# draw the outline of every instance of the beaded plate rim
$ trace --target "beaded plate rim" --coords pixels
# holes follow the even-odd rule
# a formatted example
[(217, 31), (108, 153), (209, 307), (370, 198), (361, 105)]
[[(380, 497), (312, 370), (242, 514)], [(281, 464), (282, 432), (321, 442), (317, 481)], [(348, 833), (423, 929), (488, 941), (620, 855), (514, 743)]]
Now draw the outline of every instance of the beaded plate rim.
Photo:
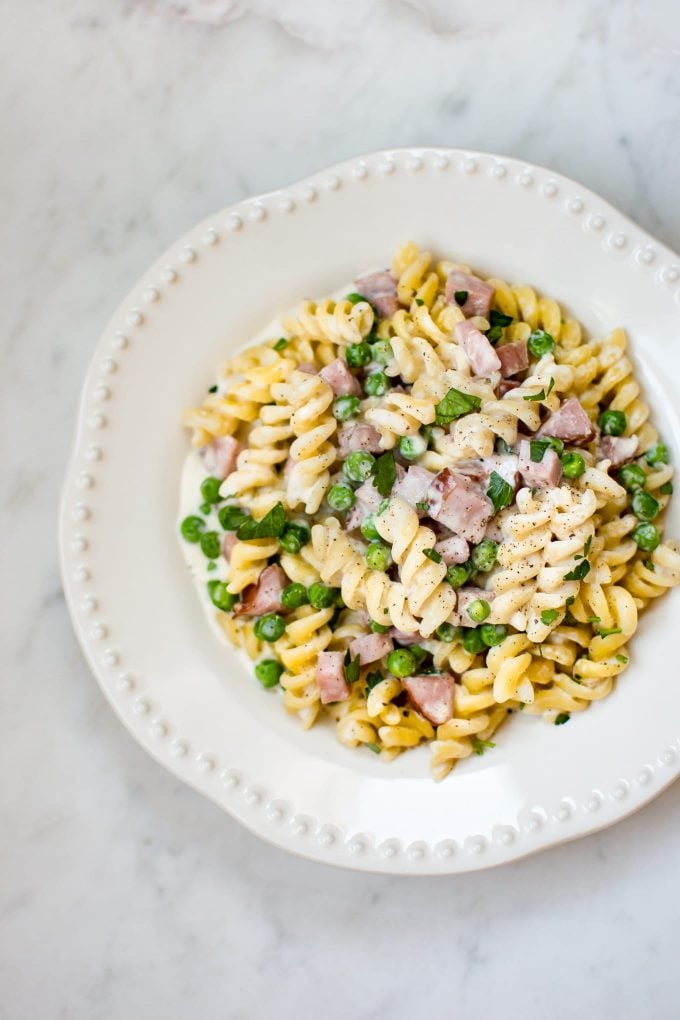
[(291, 215), (298, 206), (323, 201), (323, 195), (369, 179), (418, 174), (427, 165), (441, 174), (481, 174), (535, 193), (537, 200), (561, 201), (564, 213), (606, 251), (621, 259), (621, 265), (649, 271), (660, 288), (680, 307), (680, 258), (594, 192), (551, 170), (513, 158), (469, 150), (433, 147), (388, 149), (356, 157), (279, 189), (235, 203), (202, 221), (168, 249), (141, 278), (121, 304), (96, 347), (82, 391), (75, 438), (62, 490), (60, 513), (60, 554), (63, 585), (70, 614), (82, 651), (107, 700), (130, 733), (160, 765), (223, 808), (255, 834), (277, 846), (307, 858), (352, 869), (403, 874), (450, 874), (494, 866), (601, 829), (626, 817), (658, 795), (680, 774), (680, 736), (659, 749), (655, 761), (645, 761), (606, 790), (596, 786), (581, 802), (566, 795), (550, 806), (536, 805), (520, 814), (513, 825), (496, 825), (490, 833), (470, 834), (462, 843), (447, 839), (433, 846), (421, 840), (405, 846), (395, 838), (377, 843), (369, 832), (345, 832), (331, 821), (298, 814), (287, 796), (271, 792), (243, 774), (235, 762), (224, 767), (212, 753), (194, 748), (178, 726), (167, 719), (161, 705), (145, 697), (143, 681), (127, 667), (125, 653), (98, 614), (101, 594), (82, 589), (92, 580), (88, 559), (93, 542), (87, 494), (106, 465), (97, 437), (108, 424), (105, 410), (115, 393), (114, 377), (131, 339), (144, 328), (146, 306), (172, 297), (172, 287), (182, 273), (198, 271), (201, 260), (218, 244), (274, 217)]

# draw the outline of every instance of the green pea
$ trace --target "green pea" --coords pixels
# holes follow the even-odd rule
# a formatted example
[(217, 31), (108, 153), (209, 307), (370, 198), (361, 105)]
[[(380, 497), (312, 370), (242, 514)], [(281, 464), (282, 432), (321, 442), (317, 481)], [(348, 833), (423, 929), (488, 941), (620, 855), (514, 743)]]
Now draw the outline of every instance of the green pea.
[(419, 668), (429, 654), (427, 650), (418, 645), (412, 645), (408, 649), (414, 657), (416, 661), (416, 668)]
[(464, 628), (463, 631), (462, 643), (465, 650), (471, 654), (477, 654), (483, 651), (487, 647), (484, 642), (481, 633), (481, 628)]
[(476, 623), (481, 623), (486, 620), (490, 613), (490, 605), (486, 600), (480, 599), (475, 599), (466, 607), (466, 613), (471, 620)]
[(482, 640), (485, 646), (489, 647), (493, 647), (501, 643), (507, 636), (508, 631), (506, 625), (494, 625), (485, 623), (479, 628)]
[(343, 465), (343, 472), (348, 479), (355, 482), (362, 483), (370, 477), (375, 458), (370, 453), (363, 451), (353, 451), (348, 456)]
[(200, 504), (199, 509), (201, 513), (207, 516), (212, 511), (212, 504), (204, 502)]
[(660, 508), (659, 502), (649, 493), (644, 491), (636, 491), (633, 495), (631, 502), (631, 506), (634, 514), (641, 520), (646, 521), (651, 521), (658, 515)]
[(621, 484), (630, 492), (644, 488), (647, 476), (643, 469), (638, 464), (627, 464), (620, 468), (617, 477)]
[(219, 609), (226, 612), (231, 611), (240, 597), (229, 592), (226, 583), (218, 580), (210, 580), (207, 585), (209, 596), (213, 604)]
[(427, 440), (422, 436), (417, 434), (416, 435), (400, 437), (398, 446), (399, 452), (406, 460), (415, 460), (427, 451)]
[(283, 667), (276, 659), (264, 659), (257, 663), (255, 667), (255, 675), (264, 688), (273, 688), (279, 683), (280, 677), (283, 672)]
[(228, 505), (221, 508), (218, 513), (218, 519), (223, 529), (229, 531), (236, 531), (242, 522), (248, 518), (248, 515), (242, 511), (239, 507), (232, 505)]
[(573, 452), (562, 454), (561, 460), (563, 473), (566, 478), (575, 478), (579, 477), (584, 473), (586, 466), (584, 458), (580, 454)]
[(256, 639), (270, 643), (279, 639), (284, 633), (286, 624), (283, 617), (275, 613), (270, 613), (256, 619), (253, 630)]
[(379, 541), (374, 541), (368, 547), (365, 554), (365, 559), (368, 566), (372, 569), (382, 571), (386, 571), (391, 564), (392, 560), (390, 547)]
[(211, 531), (202, 533), (200, 540), (200, 546), (203, 553), (208, 559), (216, 559), (220, 554), (221, 548), (219, 536), (217, 532)]
[(553, 351), (556, 345), (554, 338), (549, 333), (541, 329), (539, 329), (532, 332), (528, 338), (527, 345), (530, 352), (533, 356), (539, 358)]
[(295, 554), (299, 552), (301, 548), (309, 542), (311, 535), (310, 530), (304, 525), (294, 523), (290, 523), (285, 526), (283, 533), (279, 539), (281, 547), (288, 553)]
[(205, 521), (201, 518), (197, 516), (188, 516), (181, 522), (180, 529), (181, 535), (186, 541), (194, 544), (200, 541), (201, 534), (205, 525)]
[(444, 623), (437, 628), (436, 633), (436, 637), (441, 640), (447, 642), (451, 642), (461, 635), (461, 628), (447, 623)]
[(390, 382), (387, 376), (382, 372), (374, 372), (366, 377), (364, 381), (364, 390), (367, 395), (372, 396), (381, 397), (387, 392), (390, 387)]
[(470, 573), (470, 569), (465, 565), (453, 565), (448, 567), (446, 574), (446, 581), (455, 589), (459, 588), (469, 579)]
[(375, 519), (374, 515), (368, 515), (360, 526), (361, 535), (370, 541), (379, 541), (381, 537), (375, 526)]
[(600, 415), (598, 421), (601, 431), (605, 435), (620, 436), (624, 433), (627, 423), (626, 415), (622, 411), (616, 410), (607, 410)]
[(393, 351), (389, 340), (379, 340), (373, 344), (371, 350), (373, 362), (374, 361), (379, 364), (387, 366), (393, 357)]
[(392, 675), (399, 678), (403, 678), (414, 674), (417, 667), (416, 658), (409, 649), (397, 649), (388, 654), (387, 660), (387, 668)]
[(222, 483), (220, 479), (211, 476), (204, 479), (200, 487), (203, 498), (206, 503), (216, 503), (220, 501), (220, 495), (219, 491)]
[(384, 625), (380, 624), (375, 621), (371, 620), (370, 623), (370, 630), (375, 633), (385, 633), (389, 631), (391, 627)]
[(327, 495), (327, 500), (332, 509), (339, 511), (344, 512), (350, 509), (355, 503), (355, 496), (353, 490), (348, 486), (340, 484), (332, 486)]
[(657, 548), (660, 542), (660, 536), (657, 528), (651, 523), (644, 522), (637, 525), (633, 531), (631, 537), (642, 551), (651, 552)]
[(433, 432), (433, 425), (422, 425), (419, 430), (419, 434), (422, 435), (425, 441), (428, 446), (432, 438)]
[(281, 594), (281, 602), (284, 608), (291, 610), (298, 608), (308, 603), (308, 597), (307, 590), (303, 584), (299, 583), (291, 583), (284, 588)]
[(340, 421), (346, 421), (358, 414), (360, 410), (360, 401), (358, 397), (354, 396), (340, 396), (333, 402), (333, 413), (336, 419)]
[(347, 363), (350, 367), (357, 368), (367, 365), (370, 361), (372, 356), (371, 352), (371, 348), (368, 343), (361, 342), (348, 345), (346, 349), (346, 357)]
[(340, 589), (333, 587), (327, 586), (319, 582), (315, 582), (309, 587), (307, 592), (310, 604), (314, 608), (318, 610), (331, 607), (335, 602)]
[(480, 571), (487, 572), (491, 570), (497, 561), (498, 546), (496, 542), (489, 540), (484, 540), (473, 549), (471, 556), (471, 561), (474, 568)]
[(645, 455), (647, 462), (650, 466), (654, 466), (658, 464), (669, 464), (669, 452), (665, 444), (661, 443), (657, 443), (647, 451)]

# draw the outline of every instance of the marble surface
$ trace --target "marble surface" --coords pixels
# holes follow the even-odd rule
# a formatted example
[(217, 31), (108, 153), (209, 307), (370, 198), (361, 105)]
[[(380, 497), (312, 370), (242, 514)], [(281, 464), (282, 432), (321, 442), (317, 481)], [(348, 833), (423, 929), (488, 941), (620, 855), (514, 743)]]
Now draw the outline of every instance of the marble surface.
[(680, 20), (674, 0), (515, 3), (436, 0), (110, 0), (60, 0), (52, 5), (5, 5), (0, 67), (4, 105), (0, 195), (4, 256), (0, 262), (0, 400), (2, 459), (2, 647), (3, 765), (0, 789), (0, 1016), (11, 1018), (248, 1018), (449, 1016), (652, 1018), (678, 1017), (676, 858), (680, 841), (680, 786), (676, 784), (642, 812), (608, 831), (489, 873), (445, 879), (400, 879), (347, 873), (304, 862), (267, 846), (160, 769), (126, 734), (104, 701), (76, 646), (61, 593), (55, 544), (56, 507), (81, 381), (93, 344), (119, 299), (156, 255), (194, 222), (232, 200), (287, 182), (350, 155), (386, 146), (435, 143), (488, 149), (552, 166), (598, 191), (671, 246), (680, 249), (679, 201)]

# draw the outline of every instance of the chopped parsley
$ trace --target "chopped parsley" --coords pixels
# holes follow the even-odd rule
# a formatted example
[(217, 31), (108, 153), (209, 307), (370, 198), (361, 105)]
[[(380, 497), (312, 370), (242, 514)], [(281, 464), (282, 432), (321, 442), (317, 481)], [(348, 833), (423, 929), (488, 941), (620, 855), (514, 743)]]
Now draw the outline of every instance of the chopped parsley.
[(366, 694), (367, 694), (384, 679), (383, 674), (379, 671), (374, 672), (368, 672), (366, 679)]
[(588, 617), (587, 622), (592, 624), (596, 624), (601, 622), (601, 618), (598, 616), (592, 616)]
[(487, 494), (493, 505), (496, 513), (508, 506), (512, 502), (514, 495), (512, 487), (498, 472), (492, 471), (490, 477)]
[(620, 627), (607, 629), (605, 628), (597, 629), (597, 634), (602, 638), (613, 635), (622, 633), (622, 629)]
[(566, 600), (566, 606), (569, 607), (574, 604), (575, 600), (575, 596), (569, 596)]
[(438, 563), (442, 563), (442, 555), (433, 548), (428, 548), (423, 550), (424, 555), (433, 562)]
[(416, 297), (415, 300), (416, 305), (422, 307), (425, 303), (423, 299)]
[(364, 746), (374, 753), (376, 754), (380, 754), (381, 750), (379, 746), (375, 743), (371, 742), (367, 742)]
[(643, 560), (643, 565), (649, 570), (653, 572), (655, 572), (655, 565), (652, 560), (648, 559), (644, 561)]
[(559, 611), (555, 609), (549, 609), (541, 612), (541, 621), (544, 625), (549, 626), (559, 617)]
[(448, 425), (456, 419), (472, 411), (480, 410), (482, 399), (474, 395), (465, 393), (452, 387), (435, 407), (436, 419), (436, 425)]
[[(373, 479), (373, 485), (384, 499), (389, 496), (396, 479), (396, 465), (393, 452), (390, 449), (375, 460), (371, 467), (371, 475)], [(382, 504), (380, 511), (382, 513)]]
[(429, 510), (430, 506), (429, 502), (416, 502), (416, 509), (417, 509), (423, 512), (427, 512)]
[(590, 535), (587, 540), (584, 546), (583, 552), (583, 556), (586, 557), (588, 556), (592, 543), (592, 537), (594, 536)]
[(263, 538), (281, 537), (286, 524), (286, 514), (283, 505), (280, 501), (259, 521), (249, 517), (244, 520), (237, 526), (237, 538), (245, 541)]
[(360, 671), (360, 657), (356, 656), (353, 660), (350, 652), (348, 648), (345, 655), (343, 668), (344, 670), (344, 675), (347, 683), (354, 683), (359, 679)]
[(557, 726), (562, 725), (568, 722), (570, 718), (570, 713), (559, 713), (555, 719), (554, 724)]
[(475, 736), (474, 735), (471, 739), (472, 748), (475, 755), (483, 755), (487, 749), (495, 748), (496, 744), (491, 741), (482, 740)]
[(218, 386), (219, 385), (215, 384), (210, 387), (209, 387), (207, 392), (213, 394), (211, 393), (216, 393), (218, 390)]
[(494, 327), (498, 326), (503, 327), (510, 325), (513, 321), (512, 316), (506, 315), (494, 309), (490, 311), (489, 318), (490, 325)]
[(465, 304), (468, 300), (469, 292), (465, 290), (459, 290), (454, 293), (454, 297), (457, 304), (461, 306)]
[(356, 292), (353, 292), (346, 295), (346, 300), (354, 305), (368, 300), (364, 296)]
[(537, 393), (532, 395), (524, 396), (523, 400), (535, 402), (546, 399), (550, 394), (555, 384), (555, 380), (551, 376), (547, 390), (543, 388)]
[(589, 561), (583, 558), (573, 570), (564, 575), (564, 580), (571, 580), (582, 581), (587, 575), (591, 569)]
[(289, 344), (289, 340), (284, 337), (282, 337), (273, 345), (273, 349), (277, 351), (283, 350)]
[(669, 495), (673, 493), (673, 484), (669, 481), (660, 486), (659, 490), (660, 494), (665, 495)]
[(547, 449), (551, 448), (559, 455), (563, 453), (564, 445), (560, 439), (553, 437), (547, 437), (542, 439), (534, 439), (530, 440), (530, 458), (532, 462), (541, 462)]
[(617, 654), (615, 657), (618, 662), (625, 665), (629, 662), (629, 658), (626, 656), (622, 654)]

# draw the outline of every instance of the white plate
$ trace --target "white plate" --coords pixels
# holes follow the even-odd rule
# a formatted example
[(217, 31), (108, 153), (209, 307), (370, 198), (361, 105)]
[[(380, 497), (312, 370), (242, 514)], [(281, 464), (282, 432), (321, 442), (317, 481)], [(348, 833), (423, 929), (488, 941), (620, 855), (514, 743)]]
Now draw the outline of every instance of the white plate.
[[(223, 807), (258, 835), (288, 850), (325, 862), (360, 869), (417, 874), (457, 872), (494, 865), (611, 824), (650, 800), (679, 773), (680, 691), (672, 664), (677, 660), (676, 592), (652, 606), (632, 644), (634, 660), (613, 695), (560, 728), (516, 716), (500, 731), (494, 753), (462, 762), (440, 785), (429, 777), (427, 749), (407, 753), (390, 765), (340, 746), (327, 726), (306, 733), (210, 633), (175, 537), (179, 476), (189, 441), (179, 425), (180, 409), (200, 399), (218, 364), (280, 311), (304, 297), (323, 295), (367, 268), (386, 264), (394, 247), (405, 238), (491, 275), (529, 282), (561, 302), (596, 335), (624, 324), (658, 426), (679, 459), (678, 390), (671, 378), (680, 365), (680, 259), (591, 192), (558, 174), (509, 159), (477, 153), (427, 149), (384, 152), (352, 160), (285, 189), (230, 207), (200, 224), (151, 267), (120, 306), (100, 340), (85, 381), (75, 444), (63, 491), (61, 545), (64, 585), (78, 638), (104, 693), (131, 733), (164, 766)], [(679, 535), (678, 514), (672, 514), (667, 533)]]

